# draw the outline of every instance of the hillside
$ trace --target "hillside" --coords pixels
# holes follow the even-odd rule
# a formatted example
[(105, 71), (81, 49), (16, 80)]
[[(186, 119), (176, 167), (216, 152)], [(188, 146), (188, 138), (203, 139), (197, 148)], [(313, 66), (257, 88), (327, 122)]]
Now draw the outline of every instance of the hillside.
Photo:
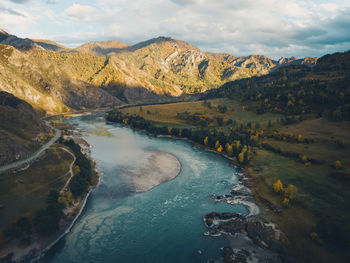
[(220, 97), (239, 98), (243, 101), (250, 102), (255, 102), (254, 106), (257, 113), (271, 112), (282, 113), (288, 115), (293, 115), (316, 114), (320, 116), (324, 115), (329, 117), (334, 120), (350, 120), (350, 51), (342, 53), (337, 53), (320, 58), (316, 66), (311, 68), (303, 65), (293, 65), (278, 69), (270, 74), (265, 76), (229, 82), (216, 90), (207, 91), (206, 98)]
[(29, 104), (6, 92), (0, 91), (0, 166), (27, 157), (40, 146), (39, 139), (40, 135), (47, 136), (49, 129), (41, 119), (41, 117)]

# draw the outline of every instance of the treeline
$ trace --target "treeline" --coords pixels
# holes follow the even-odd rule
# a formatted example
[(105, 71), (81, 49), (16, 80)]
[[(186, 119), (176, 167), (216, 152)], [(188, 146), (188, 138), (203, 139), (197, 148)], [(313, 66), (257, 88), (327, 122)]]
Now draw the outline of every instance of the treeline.
[(252, 129), (243, 129), (233, 130), (227, 134), (214, 128), (211, 129), (202, 127), (197, 129), (181, 128), (172, 128), (164, 126), (161, 127), (157, 126), (151, 121), (137, 115), (132, 115), (124, 114), (120, 111), (111, 111), (106, 114), (106, 120), (113, 122), (122, 123), (133, 128), (144, 130), (150, 133), (158, 135), (169, 135), (179, 137), (187, 138), (197, 143), (227, 154), (232, 157), (236, 157), (237, 162), (241, 164), (247, 164), (251, 158), (252, 152), (252, 147), (257, 145), (259, 136), (259, 132)]
[(91, 185), (92, 173), (92, 168), (90, 160), (81, 152), (81, 147), (77, 144), (74, 142), (75, 141), (71, 139), (63, 142), (63, 143), (71, 149), (76, 157), (75, 165), (78, 167), (77, 172), (71, 180), (69, 184), (69, 188), (73, 195), (73, 196), (77, 197), (82, 195), (87, 192), (90, 185)]
[[(280, 68), (273, 72), (264, 76), (228, 82), (218, 89), (209, 90), (203, 99), (208, 99), (217, 97), (240, 98), (244, 101), (252, 101), (256, 102), (258, 106), (256, 111), (259, 115), (265, 112), (272, 112), (281, 113), (287, 115), (297, 115), (311, 113), (327, 116), (335, 121), (350, 120), (350, 52), (346, 52), (327, 56), (326, 58), (321, 58), (316, 66), (312, 68), (302, 65), (294, 65)], [(336, 63), (337, 65), (331, 64)]]

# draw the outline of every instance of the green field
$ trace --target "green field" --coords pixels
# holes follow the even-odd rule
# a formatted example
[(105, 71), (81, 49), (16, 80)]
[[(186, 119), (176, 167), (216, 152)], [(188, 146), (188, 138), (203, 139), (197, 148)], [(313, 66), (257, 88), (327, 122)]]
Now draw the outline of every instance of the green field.
[(45, 201), (50, 191), (55, 190), (59, 191), (63, 187), (70, 175), (68, 172), (70, 163), (73, 161), (73, 157), (68, 153), (56, 146), (57, 147), (51, 147), (40, 159), (35, 162), (26, 170), (18, 172), (14, 174), (2, 175), (0, 178), (0, 204), (3, 206), (0, 211), (1, 215), (0, 220), (0, 229), (6, 229), (18, 220), (22, 216), (26, 215), (30, 217), (32, 216), (34, 212), (45, 207)]

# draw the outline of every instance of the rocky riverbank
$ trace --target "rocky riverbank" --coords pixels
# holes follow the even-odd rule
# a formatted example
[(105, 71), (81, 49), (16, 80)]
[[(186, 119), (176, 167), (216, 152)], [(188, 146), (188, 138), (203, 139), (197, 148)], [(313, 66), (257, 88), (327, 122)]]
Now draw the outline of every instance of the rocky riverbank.
[(250, 190), (246, 185), (247, 178), (243, 176), (243, 173), (239, 173), (240, 178), (238, 182), (230, 192), (230, 194), (222, 195), (212, 195), (211, 197), (217, 202), (226, 202), (232, 204), (241, 204), (245, 206), (247, 210), (248, 214), (228, 213), (219, 213), (213, 212), (204, 216), (203, 219), (208, 231), (207, 235), (214, 236), (226, 235), (231, 246), (223, 247), (223, 262), (268, 262), (272, 263), (289, 262), (294, 262), (286, 255), (286, 251), (283, 245), (284, 235), (277, 229), (273, 223), (267, 221), (261, 214), (261, 209), (255, 204)]

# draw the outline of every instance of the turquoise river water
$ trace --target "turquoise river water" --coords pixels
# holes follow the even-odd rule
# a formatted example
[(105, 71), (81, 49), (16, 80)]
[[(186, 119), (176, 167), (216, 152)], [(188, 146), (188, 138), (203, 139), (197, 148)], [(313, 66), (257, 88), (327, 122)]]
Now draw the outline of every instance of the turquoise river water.
[[(228, 193), (238, 180), (237, 171), (229, 160), (215, 153), (206, 151), (194, 146), (187, 141), (168, 138), (159, 138), (147, 135), (117, 124), (109, 124), (105, 122), (102, 113), (93, 115), (71, 118), (64, 121), (77, 125), (86, 141), (91, 145), (91, 156), (97, 163), (98, 169), (103, 176), (101, 183), (91, 195), (83, 213), (69, 234), (54, 247), (41, 261), (53, 263), (94, 262), (170, 262), (206, 262), (210, 259), (219, 259), (221, 254), (220, 248), (229, 244), (224, 237), (213, 237), (204, 235), (207, 231), (204, 225), (202, 216), (213, 211), (220, 212), (231, 212), (248, 213), (243, 205), (233, 205), (222, 202), (217, 203), (209, 196), (213, 194), (221, 195)], [(146, 160), (142, 157), (149, 151), (164, 151), (176, 156), (181, 163), (182, 167), (181, 173), (174, 179), (163, 183), (146, 192), (140, 193), (133, 193), (129, 178), (130, 171), (136, 173)]]

